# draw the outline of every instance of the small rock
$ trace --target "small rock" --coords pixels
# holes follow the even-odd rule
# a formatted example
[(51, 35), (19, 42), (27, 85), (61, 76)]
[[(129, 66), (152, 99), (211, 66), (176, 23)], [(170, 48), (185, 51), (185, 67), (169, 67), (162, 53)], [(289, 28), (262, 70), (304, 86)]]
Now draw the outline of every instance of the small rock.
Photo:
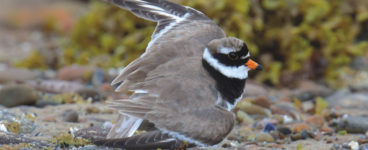
[(292, 127), (292, 131), (298, 133), (302, 132), (303, 130), (310, 131), (310, 128), (308, 124), (304, 123), (297, 123), (298, 124), (294, 124)]
[(328, 136), (328, 138), (327, 136), (325, 140), (326, 142), (327, 143), (332, 143), (337, 141), (339, 139), (335, 136)]
[(86, 108), (86, 113), (89, 114), (93, 114), (100, 113), (100, 109), (94, 106), (90, 106)]
[(57, 76), (58, 79), (61, 80), (73, 81), (75, 80), (82, 81), (86, 81), (92, 74), (94, 69), (90, 67), (82, 66), (66, 66), (68, 67), (61, 68), (58, 73)]
[(322, 132), (322, 134), (331, 134), (335, 131), (333, 129), (327, 126), (324, 126), (320, 128), (320, 132)]
[(258, 142), (268, 142), (269, 143), (274, 142), (274, 139), (270, 134), (266, 133), (260, 133), (256, 135), (255, 140)]
[(0, 89), (0, 104), (7, 107), (12, 107), (20, 105), (27, 105), (34, 104), (37, 100), (39, 97), (37, 91), (36, 91), (30, 87), (25, 85), (7, 85)]
[(48, 117), (43, 118), (43, 121), (50, 122), (56, 122), (57, 121), (55, 117), (51, 116), (46, 116)]
[(293, 140), (294, 141), (303, 139), (303, 140), (308, 138), (309, 136), (308, 132), (306, 130), (302, 130), (301, 132), (293, 134), (290, 136), (291, 140)]
[(368, 143), (368, 139), (364, 138), (361, 138), (357, 140), (359, 144), (364, 144)]
[(315, 111), (315, 107), (313, 102), (311, 101), (306, 101), (302, 103), (302, 111), (310, 113), (312, 113), (312, 115)]
[(22, 82), (35, 79), (41, 75), (41, 72), (28, 70), (29, 69), (27, 69), (9, 68), (8, 69), (0, 70), (0, 83), (4, 83), (8, 82), (12, 83), (17, 82)]
[(271, 104), (268, 99), (267, 97), (263, 96), (258, 96), (253, 102), (253, 104), (263, 107), (269, 109)]
[(348, 145), (350, 146), (351, 150), (359, 150), (359, 143), (355, 141), (351, 141), (351, 143), (350, 141)]
[(92, 88), (84, 88), (77, 91), (77, 92), (81, 97), (82, 95), (83, 99), (87, 99), (91, 98), (93, 101), (94, 102), (102, 100), (102, 97), (100, 93), (98, 93), (100, 92)]
[(281, 133), (286, 136), (292, 133), (291, 129), (287, 127), (281, 127), (277, 128), (277, 131)]
[(105, 74), (103, 70), (101, 69), (97, 69), (93, 72), (92, 79), (92, 84), (96, 87), (97, 87), (104, 83), (105, 79)]
[(248, 102), (243, 100), (244, 101), (240, 101), (237, 106), (239, 109), (245, 112), (250, 115), (258, 115), (267, 116), (271, 116), (271, 115), (270, 111), (262, 107), (255, 105), (252, 104)]
[(279, 103), (281, 104), (272, 105), (271, 108), (270, 108), (273, 115), (286, 115), (291, 117), (296, 120), (300, 120), (301, 116), (300, 118), (300, 114), (299, 112), (295, 110), (293, 106), (288, 104), (289, 103)]
[(271, 123), (267, 123), (263, 131), (267, 133), (272, 132), (270, 131), (275, 131), (276, 129), (275, 125), (274, 125)]
[(368, 145), (364, 144), (365, 145), (360, 145), (360, 148), (358, 149), (363, 150), (368, 150)]
[(364, 109), (368, 108), (368, 93), (364, 92), (356, 93), (352, 93), (348, 91), (339, 91), (326, 98), (326, 100), (329, 104), (331, 107), (338, 106), (343, 108), (352, 109)]
[(246, 141), (251, 133), (252, 133), (252, 129), (251, 128), (246, 126), (243, 126), (237, 129), (238, 132), (237, 133), (239, 137), (239, 140), (242, 141)]
[(312, 127), (319, 128), (321, 127), (325, 124), (325, 120), (323, 116), (319, 115), (313, 115), (315, 116), (311, 116), (309, 117), (305, 120), (307, 124), (312, 125)]
[(37, 81), (28, 81), (27, 84), (28, 85), (40, 91), (51, 93), (75, 93), (75, 92), (84, 88), (84, 85), (80, 83), (76, 82), (65, 81), (59, 80), (41, 80)]
[(99, 91), (104, 92), (114, 92), (114, 88), (109, 84), (107, 83), (103, 83), (105, 84), (101, 84), (98, 89)]
[(344, 116), (343, 118), (339, 120), (335, 120), (332, 125), (336, 127), (338, 131), (339, 130), (345, 130), (349, 133), (366, 133), (367, 130), (368, 132), (368, 117), (362, 116)]
[(77, 112), (74, 110), (65, 110), (63, 114), (62, 115), (64, 121), (69, 122), (78, 122), (79, 120), (79, 116), (78, 112)]
[(324, 97), (330, 95), (332, 92), (332, 90), (324, 86), (323, 86), (311, 81), (301, 81), (299, 84), (297, 89), (298, 89), (294, 95), (294, 96), (303, 101), (311, 100), (315, 98), (316, 97)]
[(46, 106), (52, 106), (62, 104), (60, 102), (48, 100), (40, 99), (41, 100), (37, 100), (35, 105), (38, 107), (41, 107), (42, 108)]
[(368, 71), (368, 58), (367, 58), (363, 56), (359, 56), (359, 57), (354, 58), (351, 63), (351, 67), (357, 70), (364, 70)]
[(82, 129), (81, 129), (77, 131), (74, 133), (75, 137), (81, 137), (85, 139), (92, 140), (92, 141), (94, 140), (98, 140), (105, 139), (109, 131), (109, 129), (107, 129), (99, 127), (90, 127)]

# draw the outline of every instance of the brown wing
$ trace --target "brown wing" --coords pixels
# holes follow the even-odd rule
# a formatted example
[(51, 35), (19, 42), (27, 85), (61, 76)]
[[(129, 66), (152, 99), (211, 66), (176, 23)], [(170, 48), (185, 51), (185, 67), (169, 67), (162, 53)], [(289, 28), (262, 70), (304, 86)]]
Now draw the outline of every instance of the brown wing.
[(148, 46), (145, 53), (139, 58), (128, 65), (112, 83), (113, 84), (122, 83), (117, 91), (126, 91), (130, 85), (144, 80), (148, 72), (154, 69), (159, 65), (167, 61), (176, 57), (195, 56), (200, 57), (206, 44), (210, 41), (214, 39), (225, 37), (224, 32), (216, 24), (202, 13), (189, 7), (183, 6), (163, 0), (107, 0), (122, 8), (130, 11), (136, 15), (145, 19), (158, 22), (156, 29)]
[(132, 100), (124, 100), (112, 101), (113, 105), (111, 107), (116, 108), (120, 113), (146, 119), (154, 123), (156, 127), (176, 138), (200, 145), (213, 145), (223, 140), (233, 127), (234, 123), (234, 118), (232, 113), (216, 105), (217, 93), (212, 77), (211, 79), (201, 66), (201, 59), (195, 58), (180, 58), (169, 62), (160, 66), (155, 70), (149, 73), (145, 81), (137, 84), (130, 90), (137, 91), (132, 97)]

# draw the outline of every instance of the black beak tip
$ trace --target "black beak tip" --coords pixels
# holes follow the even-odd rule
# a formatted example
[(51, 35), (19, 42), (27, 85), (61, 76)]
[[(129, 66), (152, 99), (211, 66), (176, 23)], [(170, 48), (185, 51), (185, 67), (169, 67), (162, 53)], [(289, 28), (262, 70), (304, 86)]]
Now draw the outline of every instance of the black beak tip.
[(255, 70), (259, 70), (260, 71), (264, 69), (265, 68), (261, 65), (258, 65)]

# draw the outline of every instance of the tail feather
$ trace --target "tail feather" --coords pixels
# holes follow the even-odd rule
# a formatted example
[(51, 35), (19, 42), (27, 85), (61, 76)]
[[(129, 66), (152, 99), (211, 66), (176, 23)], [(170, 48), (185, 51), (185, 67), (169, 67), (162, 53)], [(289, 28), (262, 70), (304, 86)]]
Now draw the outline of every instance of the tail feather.
[(110, 131), (107, 136), (108, 139), (112, 139), (128, 137), (132, 136), (139, 127), (141, 124), (143, 120), (142, 119), (131, 116), (120, 115), (118, 120), (114, 126), (110, 130)]

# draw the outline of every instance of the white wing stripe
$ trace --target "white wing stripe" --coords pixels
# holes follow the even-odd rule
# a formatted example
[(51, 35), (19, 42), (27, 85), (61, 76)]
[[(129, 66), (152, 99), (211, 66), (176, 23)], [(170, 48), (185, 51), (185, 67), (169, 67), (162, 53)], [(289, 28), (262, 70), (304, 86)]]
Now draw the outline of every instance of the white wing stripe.
[(138, 5), (140, 6), (148, 8), (155, 10), (161, 11), (165, 12), (165, 10), (159, 7), (147, 4), (142, 4), (144, 5)]
[(140, 58), (144, 57), (144, 56), (146, 53), (149, 48), (150, 50), (150, 48), (152, 45), (156, 40), (157, 39), (165, 33), (169, 31), (170, 29), (184, 20), (191, 14), (187, 13), (184, 16), (179, 18), (178, 16), (176, 20), (175, 18), (175, 22), (171, 23), (168, 25), (158, 33), (153, 36), (151, 40), (148, 44), (147, 49), (146, 47), (146, 52), (141, 55)]

